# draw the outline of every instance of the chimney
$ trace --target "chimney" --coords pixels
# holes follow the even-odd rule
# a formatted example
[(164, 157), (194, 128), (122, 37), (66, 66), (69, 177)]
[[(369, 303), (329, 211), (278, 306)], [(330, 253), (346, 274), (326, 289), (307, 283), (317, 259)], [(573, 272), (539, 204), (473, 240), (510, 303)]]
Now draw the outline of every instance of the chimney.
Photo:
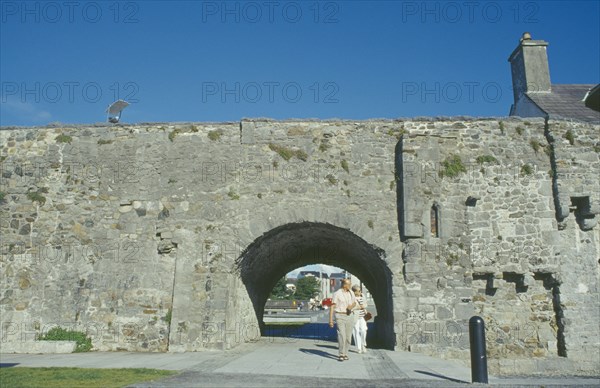
[(529, 33), (525, 32), (520, 40), (519, 44), (512, 53), (508, 60), (511, 64), (512, 81), (514, 98), (515, 104), (521, 94), (535, 92), (551, 92), (551, 87), (546, 47), (549, 43), (542, 40), (532, 40)]

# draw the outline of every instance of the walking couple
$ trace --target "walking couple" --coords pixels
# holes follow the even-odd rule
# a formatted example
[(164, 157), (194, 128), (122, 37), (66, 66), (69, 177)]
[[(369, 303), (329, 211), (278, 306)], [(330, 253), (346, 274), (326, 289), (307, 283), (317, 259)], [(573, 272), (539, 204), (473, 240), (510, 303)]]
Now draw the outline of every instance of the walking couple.
[(366, 308), (366, 302), (363, 297), (359, 286), (355, 285), (350, 291), (351, 284), (349, 279), (342, 280), (342, 287), (333, 294), (332, 303), (330, 310), (329, 323), (330, 328), (334, 326), (334, 314), (336, 325), (339, 349), (339, 361), (348, 360), (348, 351), (350, 347), (352, 336), (354, 336), (356, 348), (358, 353), (366, 353), (366, 343), (367, 325), (365, 320)]

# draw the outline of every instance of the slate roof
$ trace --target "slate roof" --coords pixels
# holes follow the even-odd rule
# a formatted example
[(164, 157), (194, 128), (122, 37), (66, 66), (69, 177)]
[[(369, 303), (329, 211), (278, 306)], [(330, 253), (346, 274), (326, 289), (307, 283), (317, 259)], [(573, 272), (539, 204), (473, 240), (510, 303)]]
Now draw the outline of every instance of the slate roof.
[(527, 97), (541, 109), (548, 114), (550, 119), (573, 119), (581, 121), (596, 123), (600, 123), (600, 112), (594, 110), (586, 107), (583, 99), (588, 91), (597, 86), (593, 84), (551, 84), (551, 92), (531, 92), (527, 93)]

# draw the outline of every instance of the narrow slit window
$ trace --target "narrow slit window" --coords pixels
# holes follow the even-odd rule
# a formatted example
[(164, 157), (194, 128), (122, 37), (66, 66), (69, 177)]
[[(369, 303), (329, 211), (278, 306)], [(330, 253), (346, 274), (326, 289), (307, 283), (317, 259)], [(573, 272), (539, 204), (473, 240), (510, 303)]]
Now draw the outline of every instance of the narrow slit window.
[(434, 204), (431, 208), (430, 214), (431, 230), (431, 236), (436, 238), (439, 237), (439, 211), (438, 206)]

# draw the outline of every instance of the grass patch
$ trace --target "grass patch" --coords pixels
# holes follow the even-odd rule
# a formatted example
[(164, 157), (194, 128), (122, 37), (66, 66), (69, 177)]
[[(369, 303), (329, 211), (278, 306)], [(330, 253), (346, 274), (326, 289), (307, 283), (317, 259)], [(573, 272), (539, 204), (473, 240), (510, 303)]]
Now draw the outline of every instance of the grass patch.
[(518, 135), (522, 135), (524, 131), (524, 129), (522, 127), (518, 126), (516, 127), (516, 131)]
[(325, 152), (331, 147), (328, 143), (322, 142), (321, 143), (319, 146), (319, 151), (321, 152)]
[(538, 140), (532, 139), (529, 144), (531, 144), (530, 145), (536, 154), (537, 154), (541, 146), (541, 145)]
[(329, 174), (326, 177), (329, 183), (333, 185), (337, 184), (338, 183), (338, 179), (336, 179), (333, 175)]
[(97, 144), (100, 145), (110, 144), (113, 143), (113, 140), (105, 140), (101, 139), (97, 141)]
[(284, 146), (278, 145), (271, 143), (269, 143), (269, 148), (273, 151), (280, 155), (284, 160), (289, 161), (293, 156), (303, 161), (307, 161), (308, 155), (302, 150), (294, 150), (290, 148)]
[(57, 136), (56, 136), (55, 140), (59, 143), (68, 143), (70, 144), (72, 140), (72, 137), (67, 135), (61, 134)]
[(223, 131), (219, 129), (220, 130), (209, 131), (207, 135), (210, 140), (212, 141), (216, 141), (220, 139), (223, 134)]
[(55, 327), (50, 330), (44, 335), (39, 337), (39, 340), (54, 341), (75, 341), (76, 343), (75, 353), (80, 352), (89, 352), (92, 348), (91, 338), (87, 337), (85, 333), (71, 330), (67, 330), (60, 327)]
[(367, 224), (370, 229), (374, 229), (374, 224), (373, 220), (369, 220), (368, 219)]
[(504, 124), (501, 120), (498, 124), (499, 124), (499, 127), (502, 134), (504, 134), (504, 130), (505, 128)]
[(167, 313), (166, 313), (165, 317), (160, 318), (167, 323), (167, 325), (171, 326), (172, 314), (172, 310), (173, 309), (169, 308)]
[(0, 192), (0, 202), (1, 202), (5, 199), (6, 195), (6, 193), (1, 191)]
[(477, 163), (479, 164), (490, 163), (497, 164), (498, 162), (496, 158), (494, 156), (490, 155), (481, 155), (476, 158)]
[(118, 369), (65, 368), (43, 368), (9, 367), (11, 368), (0, 368), (0, 379), (2, 386), (15, 388), (24, 387), (44, 387), (48, 388), (77, 387), (87, 387), (91, 388), (102, 387), (122, 387), (130, 385), (134, 383), (150, 381), (177, 374), (179, 372), (173, 371), (140, 368)]
[(462, 162), (462, 161), (458, 155), (451, 155), (441, 162), (443, 169), (439, 173), (440, 177), (449, 177), (451, 178), (467, 172), (466, 168)]
[(571, 145), (574, 145), (575, 139), (573, 132), (570, 129), (565, 133), (564, 138), (568, 140)]

